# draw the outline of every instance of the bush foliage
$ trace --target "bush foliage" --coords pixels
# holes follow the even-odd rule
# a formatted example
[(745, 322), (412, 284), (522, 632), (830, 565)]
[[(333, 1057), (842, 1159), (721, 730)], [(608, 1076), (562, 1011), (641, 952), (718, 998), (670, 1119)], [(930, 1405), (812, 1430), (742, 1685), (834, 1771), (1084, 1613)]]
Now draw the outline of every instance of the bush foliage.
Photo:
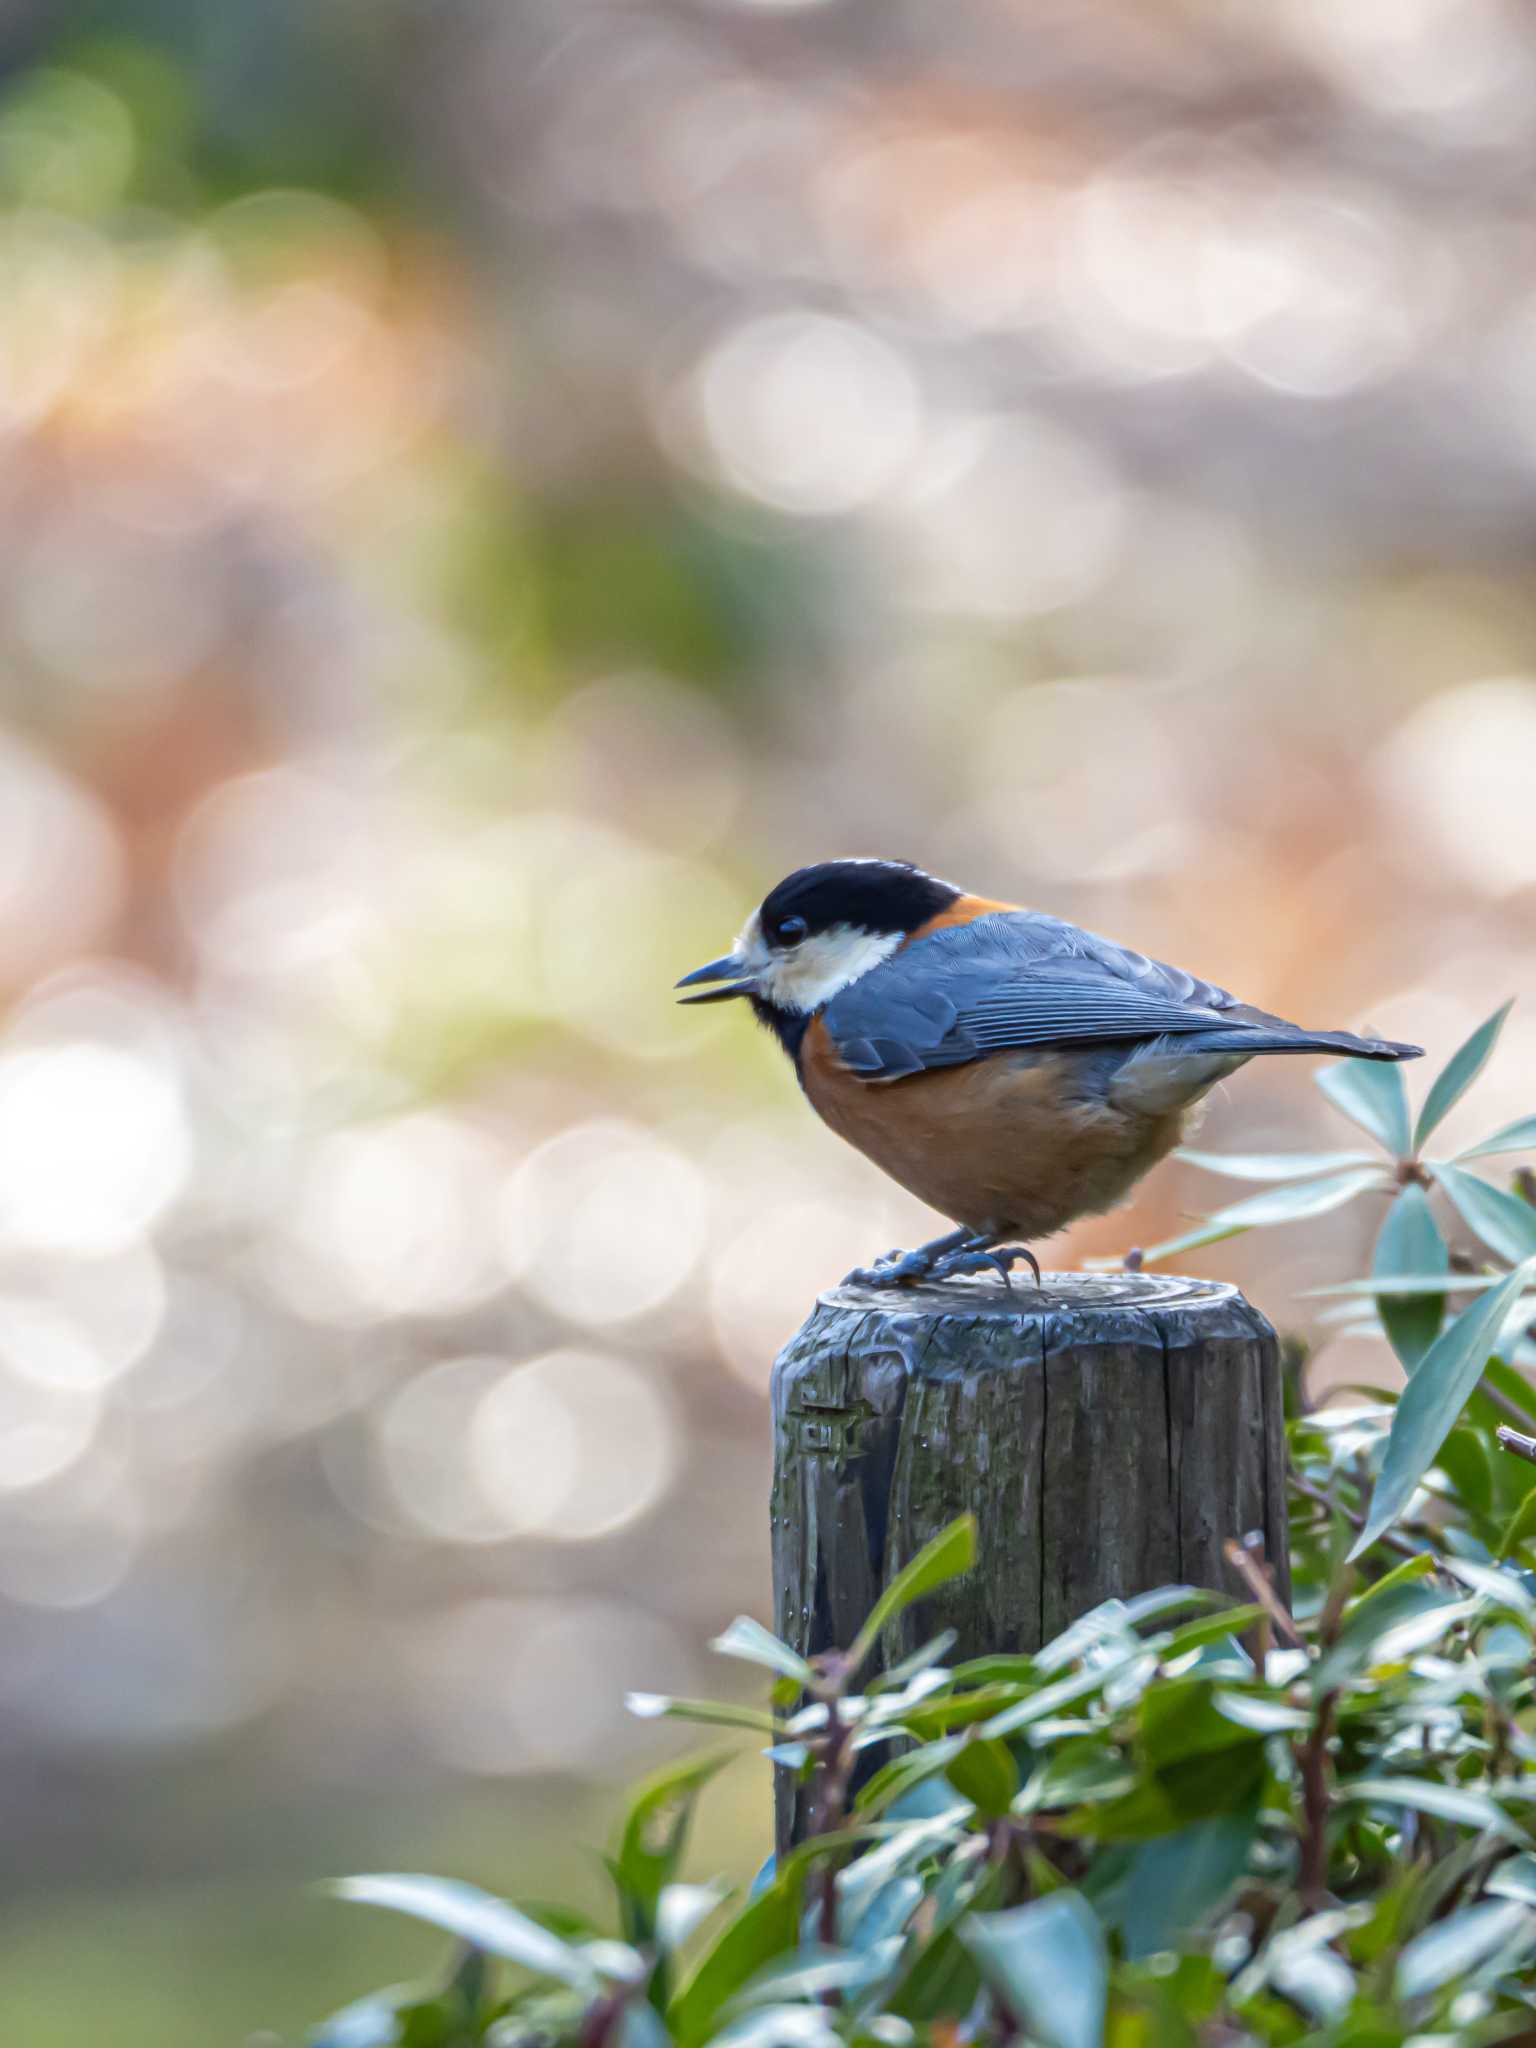
[(1536, 2040), (1536, 1487), (1536, 1400), (1519, 1364), (1536, 1262), (1536, 1216), (1526, 1179), (1505, 1190), (1470, 1172), (1468, 1161), (1536, 1146), (1533, 1117), (1448, 1160), (1424, 1148), (1493, 1049), (1502, 1011), (1447, 1063), (1414, 1121), (1398, 1068), (1333, 1068), (1321, 1085), (1384, 1153), (1194, 1158), (1217, 1171), (1269, 1185), (1150, 1257), (1389, 1192), (1370, 1277), (1339, 1292), (1337, 1321), (1382, 1328), (1406, 1370), (1404, 1390), (1310, 1408), (1303, 1371), (1292, 1390), (1292, 1609), (1256, 1548), (1235, 1539), (1227, 1549), (1248, 1601), (1179, 1586), (1100, 1606), (1036, 1653), (952, 1661), (949, 1635), (882, 1672), (876, 1655), (886, 1623), (970, 1566), (975, 1522), (959, 1520), (893, 1581), (854, 1644), (807, 1660), (752, 1620), (737, 1620), (715, 1648), (766, 1668), (762, 1708), (634, 1696), (634, 1710), (749, 1731), (779, 1769), (810, 1781), (814, 1831), (739, 1896), (682, 1874), (689, 1818), (724, 1754), (673, 1766), (639, 1788), (611, 1857), (613, 1926), (513, 1904), (446, 1878), (394, 1875), (345, 1880), (342, 1895), (428, 1920), (458, 1944), (442, 1982), (365, 1997), (317, 2030), (314, 2048), (949, 2048), (1028, 2041), (1059, 2048), (1299, 2043), (1369, 2048), (1422, 2040)]

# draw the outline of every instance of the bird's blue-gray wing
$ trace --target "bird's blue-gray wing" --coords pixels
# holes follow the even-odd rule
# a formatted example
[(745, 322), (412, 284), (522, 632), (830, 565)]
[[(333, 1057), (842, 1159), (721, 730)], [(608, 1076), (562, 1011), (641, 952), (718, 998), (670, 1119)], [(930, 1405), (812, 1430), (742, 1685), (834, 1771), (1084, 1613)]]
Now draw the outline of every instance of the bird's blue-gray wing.
[(1106, 1045), (1173, 1039), (1180, 1052), (1212, 1061), (1213, 1074), (1256, 1052), (1332, 1051), (1382, 1059), (1411, 1056), (1414, 1049), (1332, 1032), (1312, 1032), (1240, 1003), (1225, 990), (1056, 919), (1030, 912), (993, 913), (917, 940), (834, 998), (825, 1010), (824, 1023), (843, 1062), (870, 1081), (888, 1081), (1009, 1051), (1060, 1045)]
[(1025, 913), (994, 913), (963, 926), (948, 928), (910, 945), (836, 997), (825, 1011), (825, 1025), (846, 1065), (870, 1079), (893, 1079), (925, 1069), (961, 1064), (995, 1052), (1064, 1043), (1111, 1042), (1221, 1026), (1233, 1000), (1225, 992), (1051, 918)]

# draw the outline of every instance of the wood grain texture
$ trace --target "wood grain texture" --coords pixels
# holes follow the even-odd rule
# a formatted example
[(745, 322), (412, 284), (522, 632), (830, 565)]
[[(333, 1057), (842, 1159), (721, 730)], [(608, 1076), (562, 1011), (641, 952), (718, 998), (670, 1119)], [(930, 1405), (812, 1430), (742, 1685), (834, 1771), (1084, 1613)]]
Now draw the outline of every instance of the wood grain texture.
[[(1226, 1538), (1261, 1530), (1287, 1600), (1284, 1448), (1278, 1342), (1270, 1325), (1235, 1289), (1220, 1283), (1144, 1274), (1046, 1274), (1042, 1288), (977, 1279), (896, 1292), (850, 1288), (830, 1290), (777, 1359), (771, 1380), (776, 1452), (771, 1513), (776, 1627), (803, 1654), (848, 1643), (883, 1585), (939, 1530), (968, 1507), (979, 1516), (978, 1567), (893, 1623), (880, 1647), (887, 1664), (946, 1626), (959, 1631), (954, 1658), (1037, 1647), (1097, 1602), (1179, 1581), (1236, 1590), (1221, 1550)], [(797, 1836), (805, 1819), (787, 1773), (780, 1773), (777, 1806), (780, 1849)]]

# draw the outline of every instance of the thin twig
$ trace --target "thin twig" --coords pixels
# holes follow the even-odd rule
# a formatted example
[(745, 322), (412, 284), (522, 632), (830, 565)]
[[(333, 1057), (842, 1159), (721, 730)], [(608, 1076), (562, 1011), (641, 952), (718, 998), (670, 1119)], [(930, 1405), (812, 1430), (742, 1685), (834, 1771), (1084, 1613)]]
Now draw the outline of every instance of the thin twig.
[(1291, 1615), (1280, 1598), (1265, 1566), (1249, 1552), (1243, 1544), (1235, 1539), (1228, 1539), (1223, 1547), (1226, 1559), (1265, 1610), (1278, 1632), (1296, 1647), (1305, 1647), (1305, 1642)]
[(622, 2017), (635, 1989), (633, 1985), (621, 1985), (610, 1993), (596, 1999), (583, 2015), (578, 2036), (579, 2048), (605, 2048)]
[(1496, 1426), (1496, 1437), (1501, 1449), (1536, 1465), (1536, 1437), (1524, 1433), (1504, 1424)]
[(1476, 1391), (1483, 1396), (1496, 1411), (1506, 1416), (1511, 1422), (1524, 1428), (1531, 1420), (1530, 1413), (1484, 1378), (1478, 1384)]
[[(838, 1709), (846, 1674), (840, 1664), (827, 1674), (825, 1697), (828, 1718), (819, 1749), (815, 1807), (811, 1829), (814, 1836), (835, 1833), (843, 1820), (850, 1776), (852, 1726), (845, 1722)], [(822, 1889), (819, 1904), (819, 1938), (828, 1949), (838, 1945), (838, 1875), (841, 1859), (835, 1854), (827, 1854), (821, 1874)], [(823, 1993), (821, 2002), (833, 2007), (841, 2002), (841, 1994), (834, 1988)]]
[[(1293, 1471), (1289, 1476), (1290, 1485), (1305, 1497), (1340, 1514), (1358, 1531), (1366, 1526), (1366, 1516), (1350, 1508), (1323, 1489)], [(1414, 1557), (1422, 1554), (1413, 1544), (1394, 1532), (1388, 1531), (1378, 1539), (1384, 1546), (1395, 1550), (1405, 1557)]]
[(1315, 1719), (1305, 1744), (1297, 1751), (1303, 1789), (1303, 1821), (1299, 1878), (1299, 1887), (1305, 1905), (1315, 1909), (1327, 1894), (1327, 1828), (1330, 1806), (1327, 1766), (1327, 1747), (1332, 1728), (1337, 1692), (1328, 1692), (1318, 1704)]

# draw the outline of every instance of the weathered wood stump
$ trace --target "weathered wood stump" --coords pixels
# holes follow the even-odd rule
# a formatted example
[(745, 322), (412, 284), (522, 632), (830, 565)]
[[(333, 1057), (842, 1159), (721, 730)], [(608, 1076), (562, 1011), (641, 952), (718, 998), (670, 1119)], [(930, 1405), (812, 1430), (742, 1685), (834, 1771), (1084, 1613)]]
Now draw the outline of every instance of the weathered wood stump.
[[(890, 1662), (946, 1627), (959, 1632), (954, 1658), (1036, 1648), (1100, 1601), (1178, 1582), (1242, 1592), (1222, 1554), (1226, 1539), (1258, 1530), (1288, 1600), (1281, 1372), (1274, 1329), (1231, 1285), (1154, 1274), (1045, 1274), (1043, 1284), (963, 1281), (899, 1291), (840, 1287), (827, 1292), (772, 1369), (775, 1461), (771, 1517), (777, 1631), (804, 1654), (850, 1643), (884, 1584), (938, 1531), (967, 1508), (979, 1517), (976, 1569), (909, 1611), (888, 1633), (881, 1654)], [(779, 1772), (778, 1814), (781, 1851), (802, 1823), (789, 1773)]]

